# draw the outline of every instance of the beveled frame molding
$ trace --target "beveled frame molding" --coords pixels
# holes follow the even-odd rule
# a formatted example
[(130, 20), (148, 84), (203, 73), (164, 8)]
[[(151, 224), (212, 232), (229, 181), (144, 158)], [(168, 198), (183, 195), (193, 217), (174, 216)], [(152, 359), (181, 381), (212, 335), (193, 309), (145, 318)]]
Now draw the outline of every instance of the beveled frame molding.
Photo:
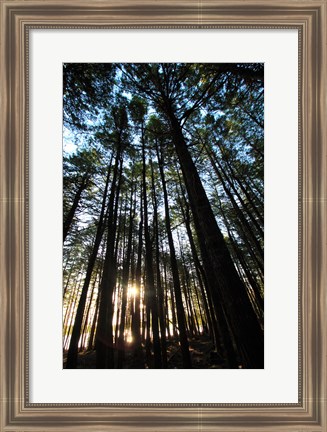
[[(0, 71), (1, 107), (0, 208), (1, 222), (0, 227), (1, 293), (0, 310), (2, 321), (0, 328), (0, 428), (1, 432), (46, 431), (171, 431), (267, 431), (327, 432), (327, 416), (326, 283), (326, 228), (327, 110), (326, 106), (327, 74), (326, 54), (327, 0), (133, 0), (23, 0), (1, 0), (1, 42)], [(25, 329), (28, 322), (28, 256), (27, 252), (28, 230), (27, 200), (28, 196), (28, 43), (29, 30), (35, 28), (99, 28), (103, 27), (168, 28), (296, 28), (299, 33), (300, 70), (299, 87), (299, 137), (302, 166), (300, 182), (301, 234), (300, 269), (301, 275), (300, 298), (300, 341), (299, 400), (297, 404), (139, 404), (112, 405), (98, 404), (32, 404), (28, 402), (28, 362), (27, 358), (28, 333)]]

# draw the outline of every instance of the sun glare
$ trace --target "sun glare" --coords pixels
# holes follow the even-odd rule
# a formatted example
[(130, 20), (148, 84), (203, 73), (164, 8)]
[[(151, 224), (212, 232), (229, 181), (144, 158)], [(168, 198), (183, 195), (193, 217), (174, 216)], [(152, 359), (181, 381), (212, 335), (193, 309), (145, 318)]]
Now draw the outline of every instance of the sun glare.
[(138, 290), (136, 286), (134, 285), (129, 285), (128, 288), (128, 295), (132, 297), (136, 295), (138, 292)]

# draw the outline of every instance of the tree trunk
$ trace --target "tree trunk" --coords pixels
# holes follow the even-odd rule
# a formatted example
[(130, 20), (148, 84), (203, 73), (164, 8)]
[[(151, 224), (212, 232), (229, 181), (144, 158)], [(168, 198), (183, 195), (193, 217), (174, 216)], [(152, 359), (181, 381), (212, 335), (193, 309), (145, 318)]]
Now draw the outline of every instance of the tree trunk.
[(80, 201), (82, 193), (87, 187), (88, 183), (88, 173), (85, 173), (77, 190), (76, 194), (75, 194), (73, 203), (69, 211), (63, 224), (63, 241), (65, 241), (71, 227), (75, 214), (76, 211)]
[(176, 302), (177, 318), (179, 330), (179, 335), (183, 360), (183, 367), (188, 369), (192, 367), (186, 328), (186, 323), (183, 304), (181, 286), (178, 271), (177, 259), (172, 234), (170, 220), (170, 215), (167, 190), (163, 162), (164, 164), (162, 152), (161, 155), (158, 146), (157, 148), (157, 154), (164, 196), (165, 218), (166, 229), (167, 233), (170, 253), (170, 261), (172, 274), (173, 278), (175, 299)]
[(154, 228), (156, 263), (155, 265), (156, 269), (156, 285), (158, 297), (158, 309), (160, 329), (161, 343), (162, 364), (163, 368), (167, 368), (167, 355), (166, 332), (166, 328), (164, 316), (164, 296), (163, 289), (161, 281), (160, 264), (159, 236), (158, 208), (158, 207), (154, 177), (153, 164), (151, 159), (151, 172), (152, 184), (153, 200), (154, 222)]
[[(144, 216), (144, 227), (145, 249), (145, 258), (146, 280), (145, 284), (147, 304), (148, 308), (147, 315), (147, 325), (150, 321), (149, 311), (151, 311), (154, 355), (154, 368), (162, 368), (160, 339), (159, 334), (158, 309), (156, 292), (154, 283), (153, 262), (153, 255), (148, 222), (148, 207), (146, 185), (146, 169), (145, 152), (144, 131), (142, 125), (142, 150), (143, 172), (143, 194)], [(147, 327), (147, 340), (149, 337), (149, 324)], [(147, 341), (147, 348), (149, 347)]]

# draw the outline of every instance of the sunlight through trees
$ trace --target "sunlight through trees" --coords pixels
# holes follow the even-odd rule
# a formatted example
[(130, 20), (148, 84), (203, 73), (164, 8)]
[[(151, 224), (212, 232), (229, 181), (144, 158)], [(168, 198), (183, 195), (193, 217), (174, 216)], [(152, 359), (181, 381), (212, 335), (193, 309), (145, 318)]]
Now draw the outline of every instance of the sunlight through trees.
[(64, 368), (264, 368), (264, 110), (264, 73), (262, 64), (193, 64), (175, 63), (145, 64), (65, 64), (63, 71), (64, 143), (63, 174), (63, 334)]

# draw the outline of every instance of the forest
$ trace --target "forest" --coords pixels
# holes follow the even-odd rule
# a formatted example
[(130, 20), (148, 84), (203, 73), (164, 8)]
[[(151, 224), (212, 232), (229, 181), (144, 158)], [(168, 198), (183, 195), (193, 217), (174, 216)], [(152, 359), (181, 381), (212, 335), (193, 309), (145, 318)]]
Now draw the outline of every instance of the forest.
[(69, 369), (139, 369), (144, 368), (167, 369), (213, 368), (228, 369), (264, 369), (264, 64), (257, 63), (64, 63), (63, 71), (63, 367)]

